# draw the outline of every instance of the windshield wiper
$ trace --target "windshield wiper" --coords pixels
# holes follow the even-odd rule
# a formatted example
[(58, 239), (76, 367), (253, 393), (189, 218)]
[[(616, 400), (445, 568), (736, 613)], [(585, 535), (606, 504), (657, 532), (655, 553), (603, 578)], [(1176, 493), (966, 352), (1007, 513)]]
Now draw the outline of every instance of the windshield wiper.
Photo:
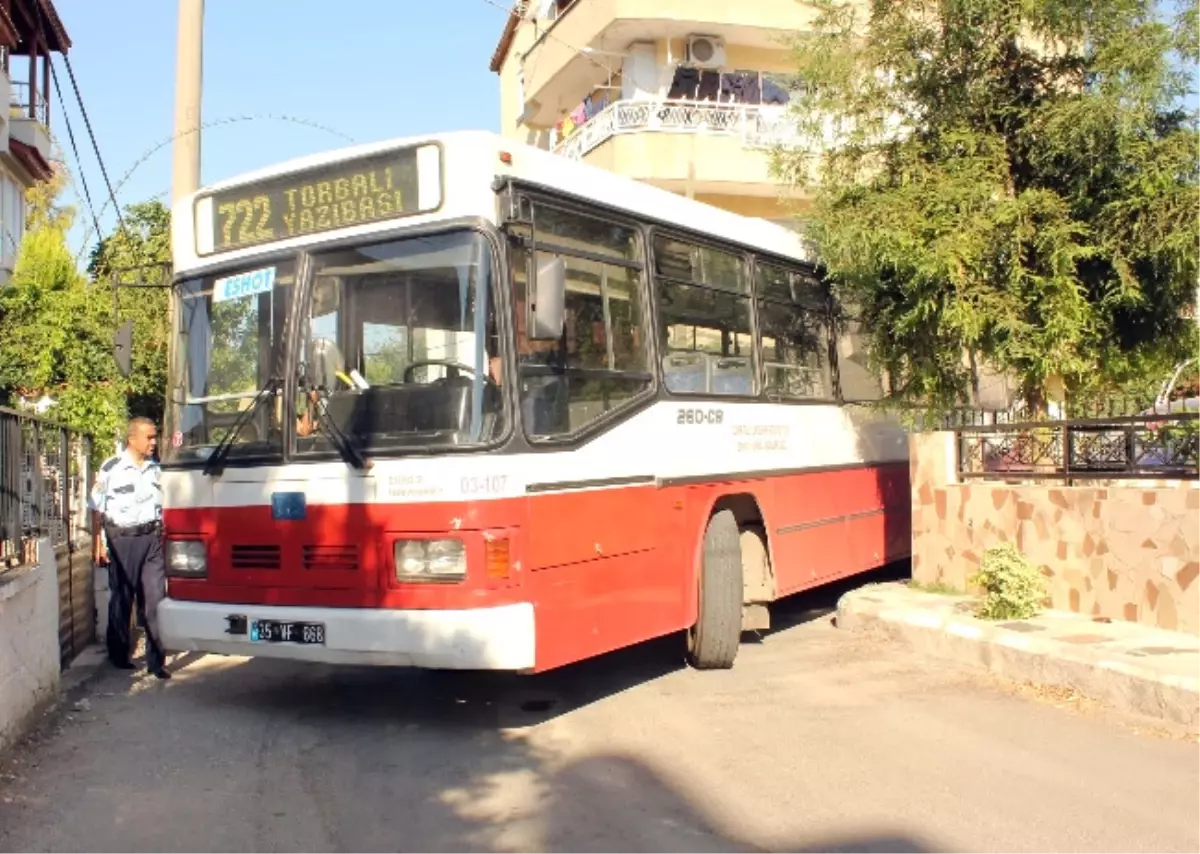
[(240, 412), (229, 431), (218, 444), (206, 462), (203, 471), (206, 475), (218, 475), (224, 471), (224, 463), (238, 435), (242, 429), (257, 410), (264, 400), (275, 395), (282, 386), (282, 380), (277, 376), (272, 375), (255, 395), (251, 404)]
[[(316, 411), (316, 424), (327, 437), (345, 461), (357, 470), (369, 469), (371, 465), (356, 445), (340, 428), (332, 417), (328, 414), (326, 404), (330, 397), (329, 392), (320, 388), (312, 388), (317, 392), (318, 400), (314, 407)], [(302, 376), (300, 384), (300, 393), (306, 393), (307, 385)]]

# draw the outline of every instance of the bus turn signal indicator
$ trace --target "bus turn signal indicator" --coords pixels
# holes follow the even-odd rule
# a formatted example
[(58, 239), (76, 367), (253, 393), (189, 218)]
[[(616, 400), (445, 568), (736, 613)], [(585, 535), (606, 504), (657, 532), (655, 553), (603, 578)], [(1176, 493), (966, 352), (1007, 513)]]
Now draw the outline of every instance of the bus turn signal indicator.
[(500, 580), (509, 578), (510, 572), (510, 554), (509, 541), (507, 537), (485, 536), (485, 565), (488, 578)]

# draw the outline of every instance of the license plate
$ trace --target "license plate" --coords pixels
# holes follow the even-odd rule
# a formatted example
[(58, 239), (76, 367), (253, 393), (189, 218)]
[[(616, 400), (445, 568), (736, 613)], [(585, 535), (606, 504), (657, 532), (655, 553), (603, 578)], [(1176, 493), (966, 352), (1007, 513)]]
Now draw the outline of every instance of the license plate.
[(252, 620), (249, 629), (249, 635), (252, 642), (270, 643), (287, 642), (308, 645), (316, 644), (322, 646), (325, 642), (325, 625), (320, 623), (276, 621), (272, 620)]

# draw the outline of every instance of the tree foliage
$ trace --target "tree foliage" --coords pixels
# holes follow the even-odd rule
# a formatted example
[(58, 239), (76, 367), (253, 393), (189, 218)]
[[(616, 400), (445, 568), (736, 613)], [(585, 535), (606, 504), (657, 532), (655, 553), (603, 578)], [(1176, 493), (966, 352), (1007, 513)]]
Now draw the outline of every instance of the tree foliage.
[(130, 415), (142, 415), (161, 423), (167, 384), (168, 320), (169, 290), (160, 286), (169, 283), (170, 263), (170, 210), (157, 199), (127, 206), (123, 213), (124, 228), (118, 227), (93, 248), (87, 271), (95, 286), (108, 289), (117, 284), (117, 303), (120, 320), (130, 319), (133, 324), (132, 370), (127, 382)]
[(1039, 409), (1056, 377), (1076, 396), (1154, 373), (1161, 379), (1174, 361), (1196, 353), (1196, 326), (1180, 314), (1195, 307), (1200, 193), (1196, 115), (1181, 108), (1197, 49), (1196, 0), (1172, 20), (1149, 0), (872, 0), (868, 5), (815, 0), (819, 13), (814, 30), (796, 39), (801, 91), (794, 110), (807, 144), (777, 151), (773, 164), (784, 181), (815, 193), (808, 232), (836, 286), (863, 311), (871, 326), (872, 362), (888, 373), (894, 396), (947, 406), (962, 402), (971, 392), (972, 360), (1019, 378), (1025, 403)]
[[(93, 257), (93, 281), (78, 269), (66, 239), (76, 212), (58, 202), (67, 178), (62, 170), (52, 180), (29, 189), (26, 229), (10, 284), (0, 290), (0, 400), (11, 407), (21, 398), (36, 400), (46, 395), (55, 402), (48, 415), (73, 427), (94, 434), (101, 447), (117, 434), (129, 414), (161, 414), (165, 372), (165, 313), (149, 302), (135, 309), (135, 322), (149, 330), (138, 344), (158, 339), (163, 345), (135, 355), (135, 371), (129, 379), (120, 376), (111, 352), (114, 321), (112, 290), (100, 274), (106, 259), (123, 257), (125, 242), (107, 238)], [(166, 223), (151, 206), (132, 206), (126, 221), (146, 227), (132, 257), (167, 257)], [(154, 291), (157, 301), (165, 306), (164, 291)]]
[(75, 428), (93, 433), (99, 439), (115, 436), (124, 415), (124, 399), (111, 354), (111, 307), (102, 293), (89, 286), (76, 267), (66, 239), (75, 211), (57, 203), (66, 178), (62, 171), (54, 179), (28, 191), (27, 227), (9, 286), (0, 291), (0, 394), (10, 406), (19, 398), (38, 399), (45, 395), (55, 400), (51, 415)]

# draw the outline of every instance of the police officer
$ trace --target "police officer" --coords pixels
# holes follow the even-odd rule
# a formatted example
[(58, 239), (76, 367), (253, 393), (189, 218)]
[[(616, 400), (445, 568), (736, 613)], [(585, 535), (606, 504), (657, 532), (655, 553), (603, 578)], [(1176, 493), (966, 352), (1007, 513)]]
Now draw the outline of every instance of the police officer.
[(125, 451), (102, 463), (90, 497), (93, 515), (94, 559), (97, 564), (110, 559), (114, 570), (106, 641), (110, 660), (121, 669), (134, 669), (130, 660), (132, 608), (136, 601), (138, 615), (146, 630), (148, 671), (161, 679), (170, 679), (170, 674), (165, 667), (165, 653), (159, 642), (157, 607), (165, 596), (165, 572), (162, 537), (162, 498), (158, 465), (152, 458), (157, 439), (156, 428), (148, 418), (135, 417), (127, 425)]

